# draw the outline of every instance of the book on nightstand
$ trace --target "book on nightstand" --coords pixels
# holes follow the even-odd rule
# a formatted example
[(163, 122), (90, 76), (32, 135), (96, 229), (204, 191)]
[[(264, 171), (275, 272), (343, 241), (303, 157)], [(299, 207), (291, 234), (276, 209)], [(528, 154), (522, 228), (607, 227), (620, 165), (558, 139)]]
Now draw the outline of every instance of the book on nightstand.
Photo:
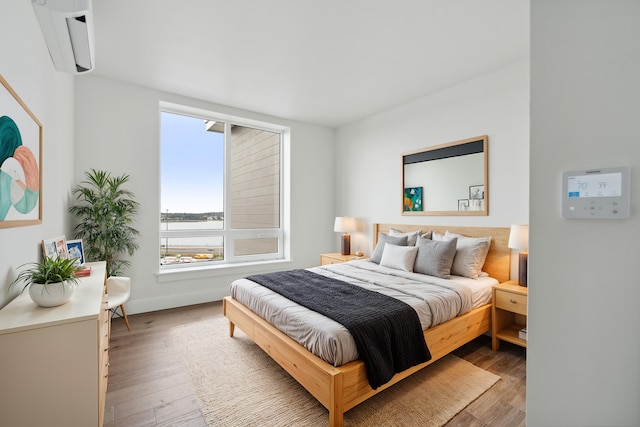
[(519, 330), (519, 338), (525, 340), (527, 340), (527, 329), (525, 328), (523, 328)]

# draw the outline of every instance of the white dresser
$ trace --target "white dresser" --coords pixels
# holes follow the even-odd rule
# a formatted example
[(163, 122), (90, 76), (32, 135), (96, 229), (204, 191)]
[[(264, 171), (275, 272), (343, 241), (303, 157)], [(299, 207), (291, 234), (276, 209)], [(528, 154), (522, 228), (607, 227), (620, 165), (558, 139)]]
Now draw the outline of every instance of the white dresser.
[(42, 308), (32, 302), (26, 290), (0, 311), (0, 400), (0, 424), (4, 426), (20, 427), (45, 426), (86, 427), (103, 425), (104, 411), (108, 374), (108, 346), (110, 322), (106, 301), (105, 262), (89, 263), (92, 267), (91, 275), (80, 279), (79, 285), (69, 302), (58, 307)]

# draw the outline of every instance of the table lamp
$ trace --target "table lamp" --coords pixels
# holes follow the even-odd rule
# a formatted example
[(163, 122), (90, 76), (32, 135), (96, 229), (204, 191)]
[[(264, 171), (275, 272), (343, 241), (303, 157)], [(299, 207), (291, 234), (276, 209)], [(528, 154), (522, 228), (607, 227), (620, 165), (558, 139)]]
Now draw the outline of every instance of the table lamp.
[(518, 281), (519, 285), (526, 287), (527, 285), (528, 251), (528, 240), (529, 234), (528, 225), (512, 225), (509, 236), (508, 247), (512, 249), (524, 250), (519, 253), (519, 268)]
[(357, 226), (355, 218), (349, 217), (336, 217), (334, 225), (334, 231), (343, 233), (342, 236), (342, 243), (341, 245), (342, 255), (350, 255), (350, 237), (349, 232), (357, 231)]

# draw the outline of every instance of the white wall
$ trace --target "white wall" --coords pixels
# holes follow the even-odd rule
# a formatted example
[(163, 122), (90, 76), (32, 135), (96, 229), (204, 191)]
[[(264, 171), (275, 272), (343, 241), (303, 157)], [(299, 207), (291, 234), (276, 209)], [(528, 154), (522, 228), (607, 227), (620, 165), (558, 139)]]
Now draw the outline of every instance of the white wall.
[[(560, 1), (531, 1), (531, 155), (529, 317), (529, 345), (527, 363), (527, 426), (637, 426), (640, 421), (640, 280), (637, 273), (638, 255), (637, 241), (640, 234), (640, 148), (638, 122), (640, 115), (640, 1)], [(566, 220), (561, 217), (561, 175), (563, 171), (608, 166), (631, 166), (631, 218), (624, 220)]]
[[(74, 150), (73, 117), (73, 77), (55, 71), (50, 58), (30, 1), (2, 1), (0, 7), (0, 73), (43, 125), (43, 224), (21, 227), (0, 229), (0, 307), (8, 303), (15, 293), (7, 291), (8, 285), (15, 277), (17, 268), (22, 264), (40, 260), (42, 239), (64, 234), (68, 224), (66, 210), (67, 193), (73, 181)], [(0, 116), (8, 113), (2, 109), (3, 100), (0, 104)]]
[[(338, 129), (336, 146), (337, 176), (336, 214), (363, 218), (365, 232), (352, 236), (352, 250), (359, 249), (366, 253), (371, 251), (371, 222), (445, 225), (510, 226), (511, 224), (528, 223), (528, 206), (529, 92), (529, 67), (527, 59), (522, 61), (434, 94)], [(479, 217), (402, 216), (402, 153), (485, 134), (489, 136), (489, 216)]]
[[(136, 226), (141, 233), (139, 241), (140, 247), (132, 259), (132, 266), (125, 274), (132, 278), (132, 295), (126, 309), (132, 313), (149, 311), (217, 300), (228, 294), (229, 285), (233, 279), (257, 272), (318, 265), (320, 253), (335, 250), (333, 241), (334, 197), (334, 131), (327, 128), (283, 120), (173, 95), (90, 75), (78, 77), (76, 91), (76, 154), (75, 177), (78, 182), (83, 179), (85, 171), (92, 168), (109, 170), (113, 175), (130, 174), (130, 188), (141, 205)], [(217, 112), (245, 117), (291, 127), (291, 219), (291, 252), (292, 262), (248, 268), (221, 269), (168, 280), (157, 276), (159, 257), (159, 221), (160, 211), (159, 194), (159, 104), (161, 100)]]

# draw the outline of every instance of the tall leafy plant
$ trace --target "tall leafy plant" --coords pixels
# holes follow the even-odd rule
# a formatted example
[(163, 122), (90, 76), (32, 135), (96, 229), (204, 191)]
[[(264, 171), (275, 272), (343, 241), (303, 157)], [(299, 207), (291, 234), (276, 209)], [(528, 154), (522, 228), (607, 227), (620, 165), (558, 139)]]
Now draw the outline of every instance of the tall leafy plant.
[(139, 203), (135, 201), (133, 193), (123, 187), (129, 181), (129, 175), (125, 174), (113, 178), (109, 172), (92, 169), (85, 173), (87, 179), (73, 189), (73, 194), (78, 204), (71, 206), (68, 211), (76, 216), (80, 223), (74, 228), (75, 238), (81, 238), (85, 247), (85, 256), (90, 261), (106, 260), (107, 276), (115, 276), (120, 274), (122, 269), (129, 266), (130, 262), (125, 258), (125, 254), (131, 256), (138, 247), (136, 240), (139, 233), (133, 226), (134, 218), (138, 211)]

